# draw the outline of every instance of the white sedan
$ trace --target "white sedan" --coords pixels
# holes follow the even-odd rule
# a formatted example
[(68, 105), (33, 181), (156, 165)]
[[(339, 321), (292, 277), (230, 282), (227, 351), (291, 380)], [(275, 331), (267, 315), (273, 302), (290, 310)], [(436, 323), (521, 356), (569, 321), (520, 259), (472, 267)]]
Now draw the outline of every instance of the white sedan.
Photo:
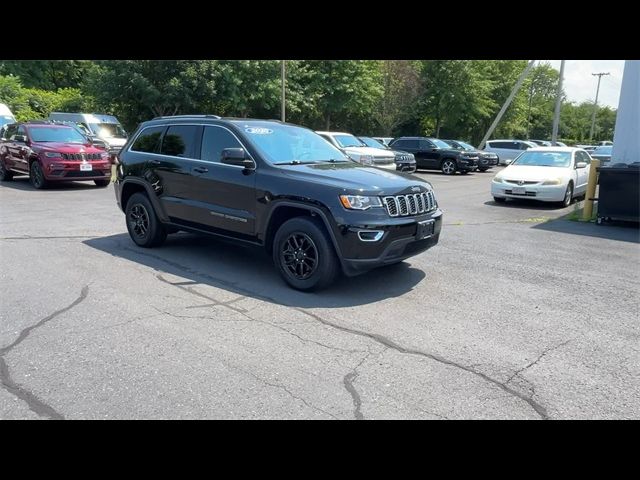
[(569, 206), (574, 198), (585, 195), (589, 174), (589, 166), (591, 159), (588, 153), (582, 149), (569, 147), (539, 147), (526, 150), (521, 154), (507, 167), (496, 175), (492, 181), (491, 192), (496, 202), (504, 202), (508, 198), (525, 198), (542, 201), (553, 202), (562, 202), (563, 206)]

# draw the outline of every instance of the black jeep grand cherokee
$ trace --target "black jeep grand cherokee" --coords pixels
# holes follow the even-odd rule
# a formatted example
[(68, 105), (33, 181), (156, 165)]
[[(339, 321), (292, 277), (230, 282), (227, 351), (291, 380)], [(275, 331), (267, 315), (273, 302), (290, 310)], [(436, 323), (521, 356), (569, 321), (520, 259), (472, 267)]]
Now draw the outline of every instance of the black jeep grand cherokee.
[(349, 277), (379, 266), (399, 262), (434, 246), (438, 241), (442, 223), (442, 212), (438, 207), (430, 183), (408, 174), (381, 170), (355, 163), (310, 129), (275, 121), (223, 118), (210, 115), (161, 117), (141, 124), (120, 152), (115, 191), (119, 206), (125, 212), (127, 228), (134, 242), (141, 247), (159, 246), (169, 233), (181, 230), (208, 233), (264, 246), (287, 283), (295, 289), (310, 290), (328, 286), (341, 269)]

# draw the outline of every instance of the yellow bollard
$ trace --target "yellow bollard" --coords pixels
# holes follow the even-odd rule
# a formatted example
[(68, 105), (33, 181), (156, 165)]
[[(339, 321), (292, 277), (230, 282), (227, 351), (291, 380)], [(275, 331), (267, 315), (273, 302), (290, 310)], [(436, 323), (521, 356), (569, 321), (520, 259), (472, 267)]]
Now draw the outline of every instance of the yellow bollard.
[(597, 181), (597, 173), (596, 169), (600, 166), (600, 160), (596, 159), (592, 159), (590, 165), (589, 178), (585, 198), (583, 213), (583, 220), (590, 221), (592, 216), (593, 210), (593, 201), (590, 199), (594, 198), (596, 189)]

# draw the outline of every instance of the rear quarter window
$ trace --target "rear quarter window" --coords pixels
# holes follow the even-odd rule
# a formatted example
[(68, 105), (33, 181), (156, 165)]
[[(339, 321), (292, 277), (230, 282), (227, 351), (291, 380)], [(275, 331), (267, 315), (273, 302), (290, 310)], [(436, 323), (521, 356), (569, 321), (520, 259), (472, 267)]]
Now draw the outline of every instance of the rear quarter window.
[(153, 126), (145, 129), (140, 133), (131, 147), (132, 151), (147, 153), (159, 153), (162, 134), (166, 127), (164, 126)]

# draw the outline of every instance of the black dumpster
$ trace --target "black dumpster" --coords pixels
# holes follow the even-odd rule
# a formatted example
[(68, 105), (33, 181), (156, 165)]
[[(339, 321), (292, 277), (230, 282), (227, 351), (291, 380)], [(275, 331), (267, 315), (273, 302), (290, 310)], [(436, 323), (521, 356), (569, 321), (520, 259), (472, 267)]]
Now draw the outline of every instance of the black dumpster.
[(598, 182), (599, 186), (597, 216), (598, 223), (602, 223), (603, 219), (611, 219), (640, 222), (640, 162), (628, 165), (619, 163), (608, 167), (602, 167), (597, 169), (599, 173)]

